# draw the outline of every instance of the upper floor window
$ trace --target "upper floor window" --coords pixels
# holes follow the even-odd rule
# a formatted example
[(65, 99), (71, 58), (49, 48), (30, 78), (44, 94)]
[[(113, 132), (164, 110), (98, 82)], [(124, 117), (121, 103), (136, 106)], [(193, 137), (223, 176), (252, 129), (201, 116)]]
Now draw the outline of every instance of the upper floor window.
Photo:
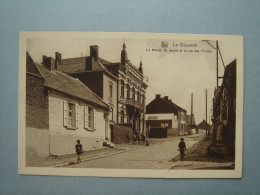
[(130, 99), (130, 87), (128, 83), (127, 86), (127, 99)]
[(112, 98), (113, 96), (113, 85), (111, 83), (109, 86), (109, 97)]
[(133, 87), (132, 92), (132, 99), (135, 100), (135, 89)]
[(122, 109), (121, 114), (121, 123), (124, 123), (124, 111)]
[(125, 81), (121, 80), (121, 97), (124, 97), (124, 82)]

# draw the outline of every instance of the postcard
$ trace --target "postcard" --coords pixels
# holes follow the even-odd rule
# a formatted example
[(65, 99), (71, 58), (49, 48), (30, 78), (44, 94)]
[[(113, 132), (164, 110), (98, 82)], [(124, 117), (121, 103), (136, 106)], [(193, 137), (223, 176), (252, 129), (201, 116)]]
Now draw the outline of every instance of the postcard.
[(166, 178), (242, 178), (243, 90), (243, 37), (235, 35), (223, 35), (147, 33), (99, 32), (20, 32), (19, 49), (19, 85), (18, 174), (73, 176)]

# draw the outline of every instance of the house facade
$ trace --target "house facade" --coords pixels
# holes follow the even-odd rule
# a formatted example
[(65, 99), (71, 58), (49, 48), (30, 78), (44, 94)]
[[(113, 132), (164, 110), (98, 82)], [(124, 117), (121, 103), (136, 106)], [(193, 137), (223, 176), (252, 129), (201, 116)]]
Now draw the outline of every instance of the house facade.
[(109, 106), (93, 92), (77, 79), (75, 79), (57, 70), (57, 61), (49, 57), (43, 56), (43, 64), (35, 64), (27, 52), (27, 66), (26, 89), (26, 144), (27, 160), (44, 157), (50, 155), (59, 155), (75, 153), (75, 148), (76, 140), (79, 138), (83, 146), (83, 150), (88, 150), (102, 147), (108, 133), (108, 126)]
[(227, 152), (231, 155), (235, 155), (235, 135), (236, 113), (236, 59), (230, 63), (230, 64), (226, 66), (223, 78), (222, 84), (219, 88), (215, 90), (213, 101), (213, 123), (214, 127), (213, 138), (214, 144), (224, 144), (227, 149)]
[(173, 103), (172, 100), (168, 99), (168, 95), (162, 98), (159, 94), (157, 94), (154, 100), (149, 103), (146, 107), (146, 124), (148, 128), (148, 129), (161, 127), (163, 128), (167, 127), (168, 132), (166, 133), (169, 135), (183, 135), (188, 134), (188, 122), (187, 111), (184, 109)]
[[(138, 69), (132, 64), (128, 58), (125, 44), (123, 44), (123, 48), (121, 52), (121, 62), (113, 63), (103, 59), (99, 55), (99, 47), (95, 45), (90, 46), (90, 56), (77, 58), (63, 59), (57, 69), (73, 77), (78, 79), (97, 94), (105, 102), (109, 105), (110, 109), (109, 122), (110, 120), (109, 129), (110, 133), (107, 140), (117, 143), (122, 142), (124, 136), (127, 134), (133, 135), (139, 133), (145, 133), (145, 119), (144, 115), (145, 111), (145, 97), (147, 85), (144, 79), (143, 72), (142, 61)], [(123, 133), (117, 132), (119, 131), (124, 131)]]

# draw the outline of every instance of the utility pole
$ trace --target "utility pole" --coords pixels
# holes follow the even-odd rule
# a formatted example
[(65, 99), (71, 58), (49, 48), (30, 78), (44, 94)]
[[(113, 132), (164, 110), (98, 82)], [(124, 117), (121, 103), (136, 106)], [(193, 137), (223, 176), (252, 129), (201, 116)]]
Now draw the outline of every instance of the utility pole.
[(206, 101), (206, 137), (208, 137), (208, 133), (207, 122), (207, 89), (205, 89)]
[(216, 77), (217, 81), (216, 79), (217, 83), (217, 90), (218, 88), (218, 81), (219, 77), (218, 76), (218, 49), (219, 51), (218, 44), (218, 40), (216, 40), (216, 67), (217, 79)]
[(190, 124), (190, 130), (192, 127), (192, 122), (193, 108), (193, 93), (191, 93), (191, 111)]

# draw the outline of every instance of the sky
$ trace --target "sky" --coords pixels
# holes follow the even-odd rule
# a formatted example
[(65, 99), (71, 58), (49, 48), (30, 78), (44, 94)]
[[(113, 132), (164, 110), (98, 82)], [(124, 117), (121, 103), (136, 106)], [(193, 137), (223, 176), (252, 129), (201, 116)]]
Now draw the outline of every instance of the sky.
[[(138, 68), (141, 60), (143, 64), (144, 76), (148, 78), (148, 87), (146, 93), (146, 105), (154, 99), (156, 94), (161, 94), (161, 96), (168, 96), (173, 102), (186, 110), (189, 115), (191, 112), (191, 93), (193, 93), (193, 112), (195, 116), (196, 123), (199, 124), (202, 120), (206, 118), (206, 102), (205, 91), (207, 88), (208, 122), (212, 106), (212, 100), (216, 86), (216, 50), (204, 41), (200, 40), (161, 39), (151, 39), (150, 37), (146, 39), (122, 38), (111, 38), (76, 37), (63, 35), (52, 37), (47, 36), (27, 39), (27, 50), (35, 62), (41, 63), (43, 55), (55, 57), (55, 52), (60, 52), (62, 55), (62, 59), (85, 56), (89, 56), (90, 52), (89, 45), (99, 45), (99, 57), (111, 62), (120, 62), (122, 46), (125, 41), (128, 59)], [(219, 41), (219, 46), (225, 66), (235, 59), (236, 59), (237, 51), (234, 43), (227, 41)], [(219, 59), (219, 76), (223, 76), (224, 70), (221, 59)], [(209, 40), (210, 44), (215, 47), (217, 40)], [(167, 45), (166, 52), (162, 46), (162, 42)], [(220, 86), (222, 81), (218, 81)]]

